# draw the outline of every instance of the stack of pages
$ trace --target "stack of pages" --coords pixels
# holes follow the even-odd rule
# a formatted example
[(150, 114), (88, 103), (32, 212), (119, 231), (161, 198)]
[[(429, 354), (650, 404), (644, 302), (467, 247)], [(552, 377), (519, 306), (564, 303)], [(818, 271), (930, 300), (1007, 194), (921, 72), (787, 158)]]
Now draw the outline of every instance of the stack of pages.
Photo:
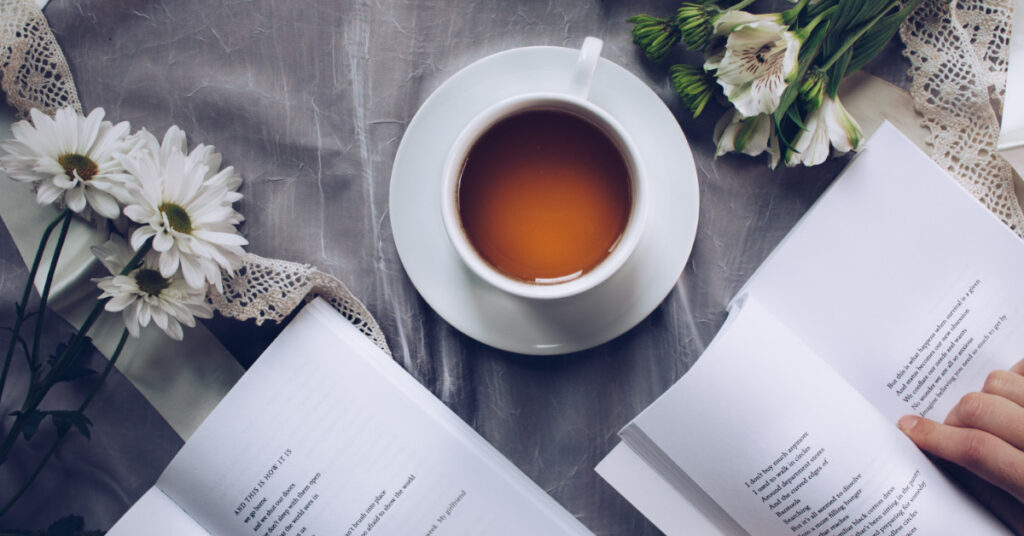
[(857, 535), (1006, 534), (1001, 524), (935, 467), (895, 426), (903, 414), (918, 414), (941, 421), (966, 392), (980, 390), (989, 371), (1012, 366), (1024, 353), (1024, 243), (889, 124), (885, 124), (736, 296), (726, 324), (687, 374), (619, 433), (623, 441), (598, 467), (598, 472), (668, 534)]

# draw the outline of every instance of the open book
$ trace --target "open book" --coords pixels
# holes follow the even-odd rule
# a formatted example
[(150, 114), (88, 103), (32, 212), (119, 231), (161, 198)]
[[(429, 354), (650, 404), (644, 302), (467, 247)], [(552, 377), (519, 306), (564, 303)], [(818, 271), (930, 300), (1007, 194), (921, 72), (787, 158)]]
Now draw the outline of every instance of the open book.
[(900, 416), (913, 413), (941, 420), (966, 392), (979, 390), (990, 371), (1011, 366), (1024, 354), (1024, 244), (890, 125), (884, 124), (850, 165), (776, 249), (732, 302), (727, 322), (691, 370), (619, 433), (623, 441), (598, 467), (598, 472), (667, 533), (788, 535), (935, 534), (1005, 534), (1001, 524), (942, 474), (895, 426)]
[(582, 525), (326, 303), (318, 299), (303, 308), (197, 430), (154, 485), (108, 533), (112, 536), (145, 534), (153, 536), (328, 536), (478, 534), (591, 534)]

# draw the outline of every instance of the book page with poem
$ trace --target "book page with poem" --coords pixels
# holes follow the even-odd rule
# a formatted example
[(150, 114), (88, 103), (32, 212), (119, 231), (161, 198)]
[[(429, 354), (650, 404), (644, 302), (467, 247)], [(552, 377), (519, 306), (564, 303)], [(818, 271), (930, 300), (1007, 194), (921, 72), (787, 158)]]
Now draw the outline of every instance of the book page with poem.
[(363, 536), (393, 534), (424, 536), (447, 534), (590, 534), (579, 523), (407, 373), (370, 343), (358, 330), (322, 301), (314, 301), (300, 312), (196, 432), (160, 478), (156, 485), (213, 536)]
[(999, 522), (951, 482), (895, 427), (754, 299), (745, 301), (724, 337), (717, 337), (693, 368), (631, 424), (639, 428), (656, 446), (696, 482), (751, 534), (814, 536), (973, 534), (1008, 534)]
[(1006, 368), (1024, 356), (1024, 243), (888, 123), (871, 138), (865, 148), (780, 245), (742, 291), (758, 299), (894, 423), (903, 414), (914, 413), (941, 421), (965, 393), (980, 390), (989, 371)]

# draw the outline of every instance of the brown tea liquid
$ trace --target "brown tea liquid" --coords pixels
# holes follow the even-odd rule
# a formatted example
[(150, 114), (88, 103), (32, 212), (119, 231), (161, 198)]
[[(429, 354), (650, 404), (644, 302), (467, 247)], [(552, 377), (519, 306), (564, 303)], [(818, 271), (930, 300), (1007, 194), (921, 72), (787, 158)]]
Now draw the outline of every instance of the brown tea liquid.
[(461, 175), (458, 192), (458, 211), (467, 236), (480, 255), (497, 270), (515, 279), (541, 283), (571, 280), (588, 271), (604, 260), (623, 234), (629, 217), (632, 200), (627, 165), (618, 148), (599, 128), (582, 118), (560, 111), (538, 110), (520, 113), (502, 120), (490, 128), (470, 150)]

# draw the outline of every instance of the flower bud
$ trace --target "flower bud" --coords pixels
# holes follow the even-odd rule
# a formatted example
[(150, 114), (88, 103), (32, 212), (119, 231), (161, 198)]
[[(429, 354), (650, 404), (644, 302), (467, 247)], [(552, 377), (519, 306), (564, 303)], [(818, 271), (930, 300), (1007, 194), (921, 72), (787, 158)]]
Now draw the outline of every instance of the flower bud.
[(680, 31), (670, 19), (654, 17), (649, 15), (636, 15), (626, 20), (634, 24), (632, 32), (634, 43), (640, 46), (649, 60), (656, 62), (664, 61), (673, 46), (680, 41)]
[(700, 115), (714, 91), (715, 87), (713, 77), (702, 68), (684, 64), (670, 66), (669, 73), (673, 86), (681, 98), (684, 104), (695, 118)]
[(809, 110), (814, 110), (820, 107), (824, 98), (827, 81), (827, 76), (821, 69), (808, 72), (800, 87), (799, 93), (799, 97), (806, 105)]
[(676, 24), (682, 36), (682, 41), (688, 50), (697, 50), (702, 49), (707, 45), (708, 41), (714, 30), (714, 23), (721, 10), (711, 3), (683, 3), (677, 11)]

